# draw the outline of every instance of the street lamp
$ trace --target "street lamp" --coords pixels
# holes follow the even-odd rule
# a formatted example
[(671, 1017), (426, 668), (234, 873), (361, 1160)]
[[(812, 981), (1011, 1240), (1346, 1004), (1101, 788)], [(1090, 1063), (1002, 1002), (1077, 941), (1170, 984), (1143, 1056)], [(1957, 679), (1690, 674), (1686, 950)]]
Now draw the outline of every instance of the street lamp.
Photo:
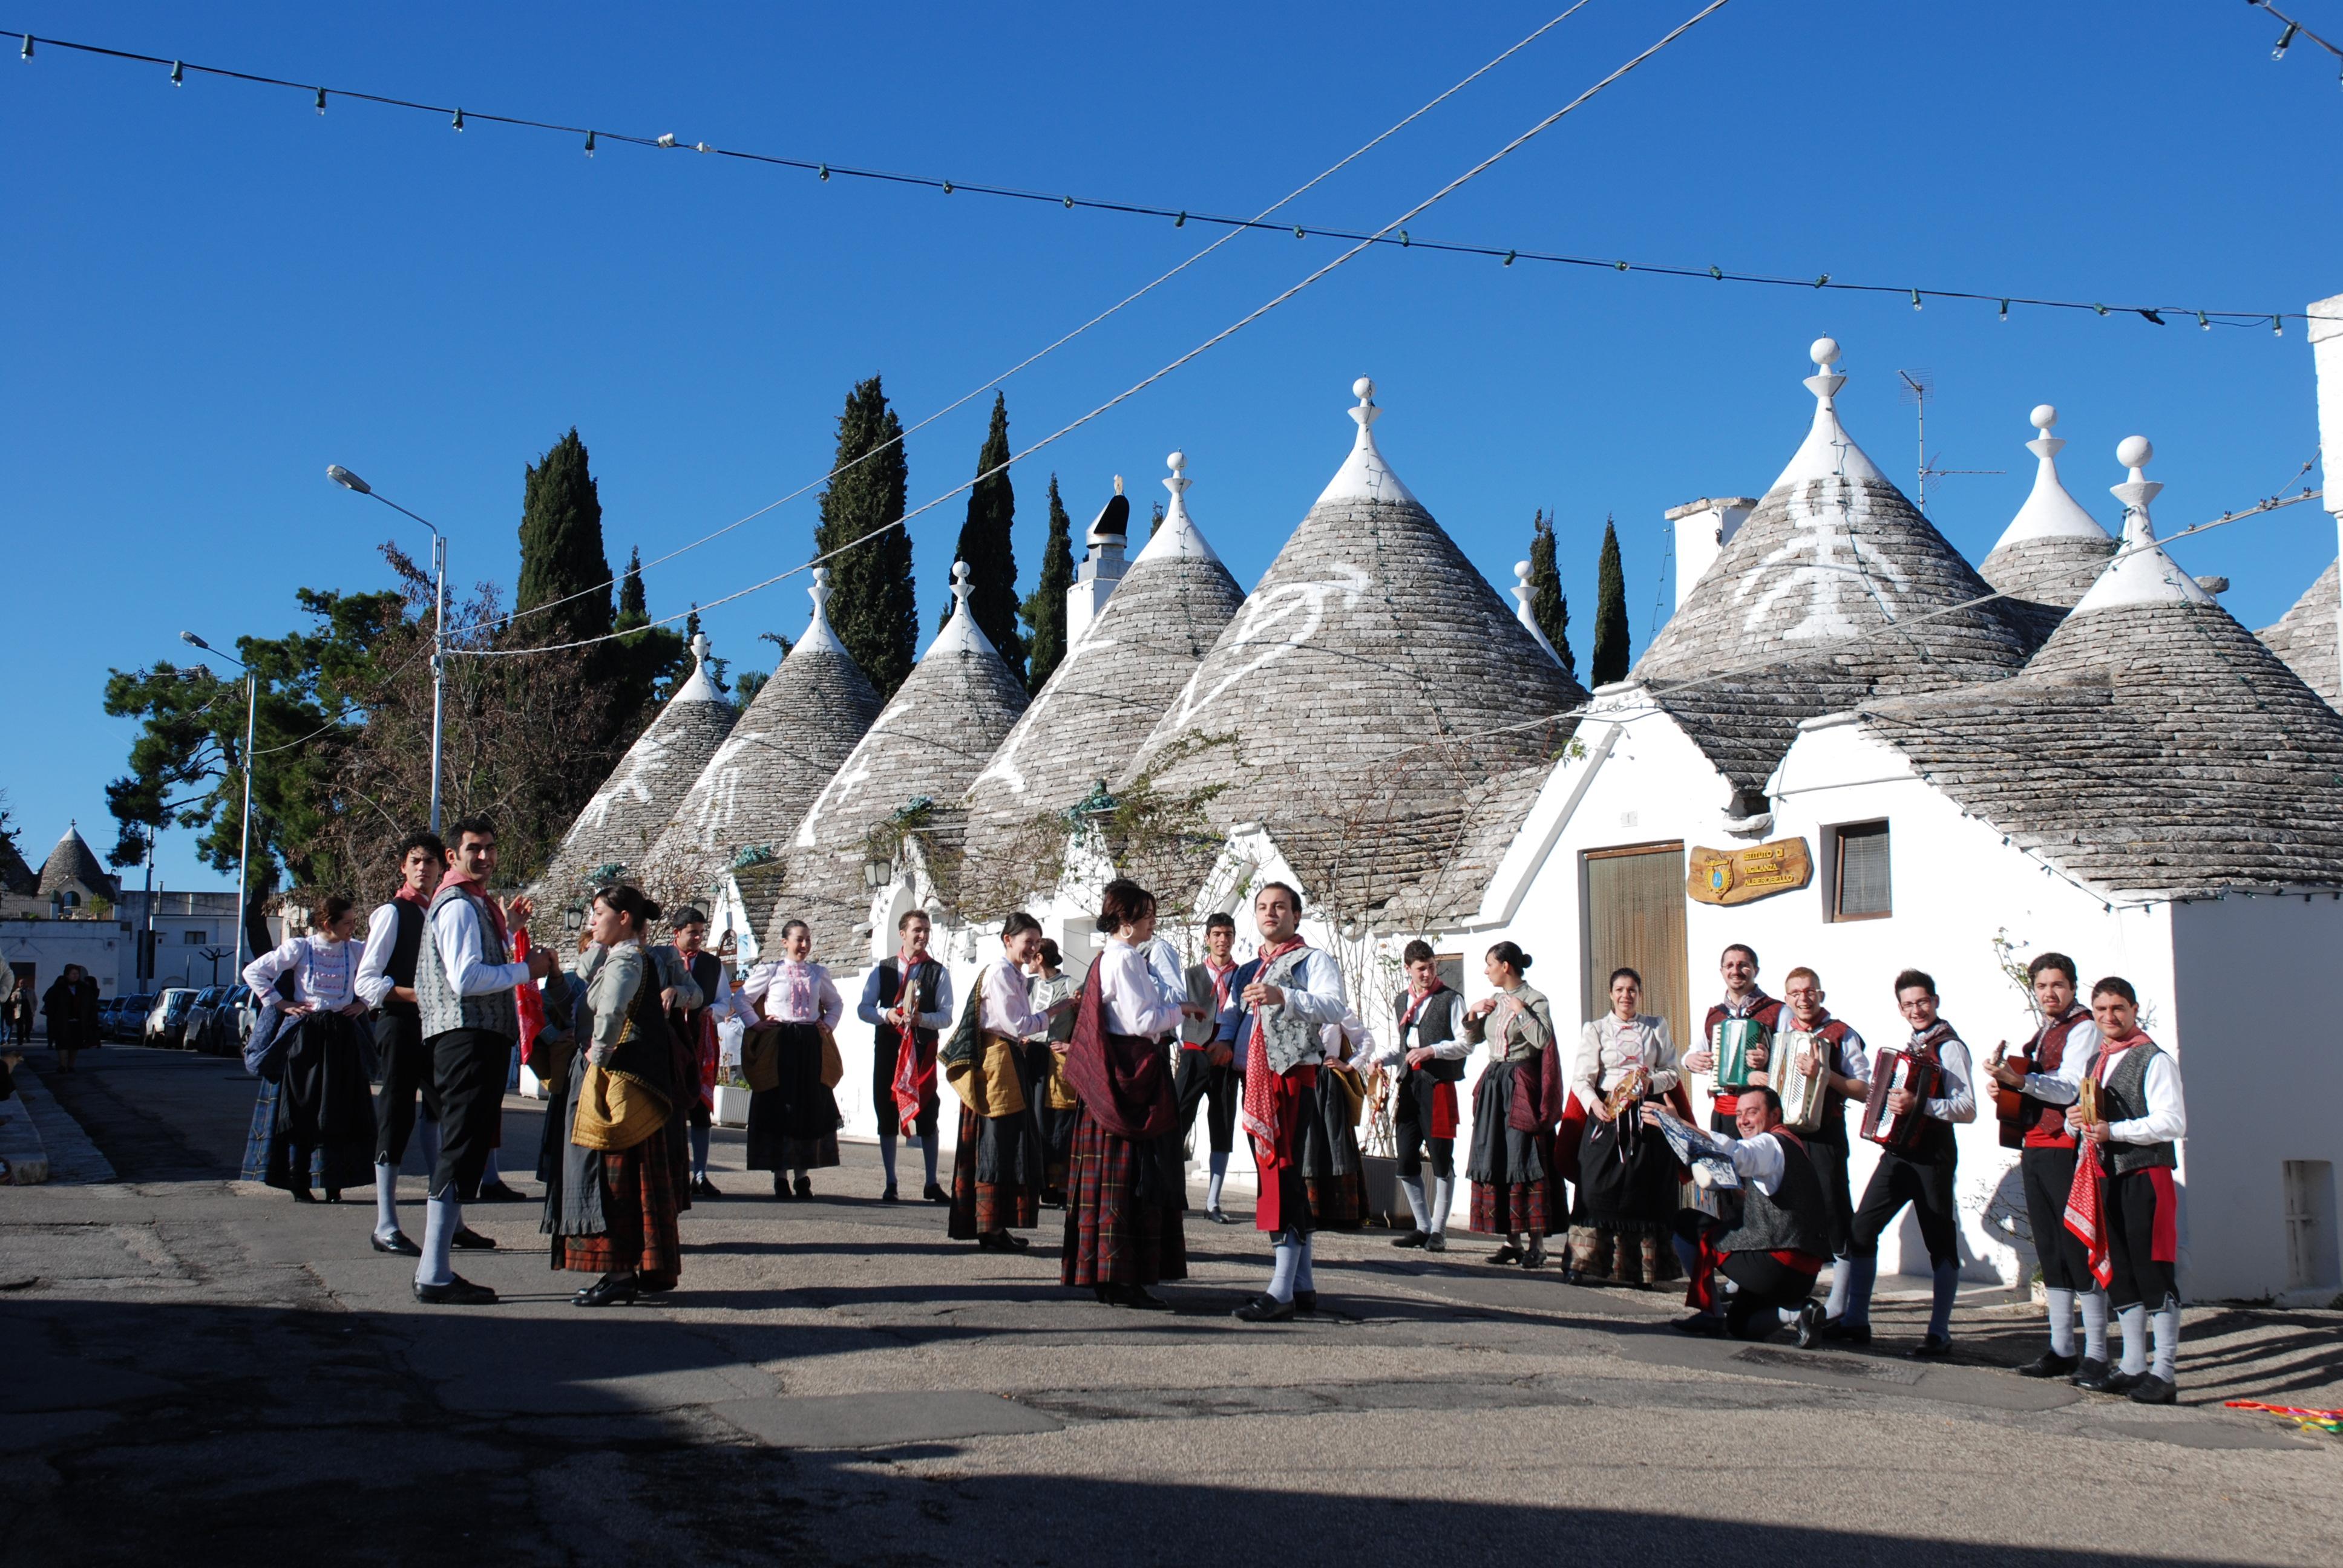
[(236, 964), (239, 974), (245, 965), (246, 912), (248, 906), (248, 864), (255, 719), (256, 712), (256, 680), (249, 668), (243, 661), (216, 649), (191, 630), (181, 630), (180, 639), (197, 648), (235, 664), (245, 671), (247, 692), (247, 723), (242, 765), (244, 779), (239, 868)]
[(430, 529), (434, 540), (435, 609), (432, 659), (434, 701), (429, 827), (434, 835), (439, 832), (441, 814), (442, 738), (444, 709), (444, 653), (446, 563), (446, 539), (431, 522), (375, 491), (364, 479), (337, 463), (327, 469), (329, 480), (356, 493), (371, 497)]

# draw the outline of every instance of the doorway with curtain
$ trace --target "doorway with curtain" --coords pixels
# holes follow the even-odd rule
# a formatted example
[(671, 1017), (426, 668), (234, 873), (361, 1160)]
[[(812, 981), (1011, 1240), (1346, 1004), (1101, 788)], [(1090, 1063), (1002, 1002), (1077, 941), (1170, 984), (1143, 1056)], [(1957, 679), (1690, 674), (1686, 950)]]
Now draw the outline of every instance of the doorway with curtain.
[(1593, 1020), (1609, 1010), (1608, 977), (1618, 967), (1634, 967), (1644, 978), (1645, 1011), (1665, 1018), (1679, 1049), (1684, 1049), (1690, 1025), (1684, 846), (1681, 840), (1589, 850), (1583, 854), (1582, 981), (1584, 1019)]

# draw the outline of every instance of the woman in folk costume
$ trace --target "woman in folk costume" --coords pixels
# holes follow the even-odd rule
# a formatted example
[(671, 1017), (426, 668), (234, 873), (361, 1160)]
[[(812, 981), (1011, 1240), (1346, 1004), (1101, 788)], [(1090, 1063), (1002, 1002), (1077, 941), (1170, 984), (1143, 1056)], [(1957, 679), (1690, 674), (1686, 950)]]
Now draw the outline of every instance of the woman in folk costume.
[(1656, 1283), (1678, 1272), (1672, 1240), (1679, 1199), (1680, 1168), (1664, 1137), (1627, 1112), (1642, 1102), (1669, 1103), (1683, 1120), (1692, 1120), (1688, 1101), (1680, 1090), (1681, 1060), (1665, 1018), (1644, 1014), (1641, 976), (1624, 967), (1610, 977), (1611, 1012), (1584, 1027), (1572, 1087), (1589, 1111), (1580, 1151), (1578, 1202), (1571, 1216), (1572, 1266), (1574, 1273), (1631, 1284)]
[(1321, 1135), (1327, 1151), (1325, 1172), (1305, 1176), (1315, 1225), (1322, 1230), (1359, 1229), (1369, 1211), (1363, 1153), (1355, 1131), (1365, 1103), (1366, 1089), (1356, 1062), (1373, 1047), (1371, 1034), (1355, 1012), (1347, 1012), (1341, 1021), (1322, 1026), (1320, 1032), (1324, 1060), (1320, 1070), (1318, 1094)]
[(1466, 1175), (1472, 1185), (1471, 1229), (1485, 1233), (1503, 1233), (1507, 1239), (1489, 1261), (1535, 1269), (1545, 1261), (1544, 1238), (1557, 1230), (1564, 1217), (1562, 1183), (1555, 1161), (1554, 1128), (1561, 1117), (1564, 1089), (1555, 1031), (1547, 998), (1523, 980), (1534, 959), (1508, 940), (1490, 948), (1484, 958), (1484, 974), (1497, 993), (1464, 1010), (1463, 1038), (1473, 1045), (1487, 1043), (1488, 1062), (1475, 1086), (1472, 1144)]
[(576, 1292), (575, 1304), (598, 1308), (673, 1288), (679, 1276), (682, 1171), (669, 1142), (669, 1123), (681, 1114), (682, 1096), (692, 1091), (689, 1065), (672, 1039), (642, 933), (659, 916), (659, 908), (636, 889), (618, 885), (596, 893), (588, 927), (593, 944), (569, 982), (575, 1006), (575, 1036), (583, 1056), (572, 1067), (559, 1114), (568, 1136), (549, 1180), (541, 1231), (549, 1236), (552, 1268), (599, 1273), (603, 1277)]
[(751, 1090), (746, 1137), (748, 1169), (770, 1171), (775, 1198), (805, 1200), (814, 1196), (809, 1171), (840, 1165), (838, 1132), (841, 1121), (833, 1091), (839, 1076), (833, 1032), (843, 1015), (843, 1000), (824, 967), (810, 960), (811, 933), (807, 921), (791, 919), (781, 932), (781, 958), (759, 964), (743, 981), (742, 994), (759, 1015), (742, 1043), (742, 1070)]
[[(1025, 1038), (1047, 1033), (1051, 1017), (1030, 1002), (1024, 971), (1041, 941), (1040, 922), (1020, 910), (1004, 920), (1000, 958), (978, 976), (959, 1027), (939, 1055), (940, 1068), (963, 1102), (952, 1179), (948, 1235), (997, 1252), (1027, 1246), (1011, 1230), (1038, 1224), (1046, 1156), (1034, 1108), (1042, 1082), (1033, 1076)], [(1070, 1015), (1077, 1005), (1069, 999), (1055, 1005)]]
[(322, 902), (320, 934), (294, 937), (247, 963), (240, 977), (256, 996), (271, 994), (287, 977), (293, 985), (272, 1055), (277, 1081), (265, 1081), (256, 1106), (252, 1138), (266, 1140), (262, 1180), (290, 1191), (296, 1201), (313, 1201), (312, 1175), (325, 1187), (327, 1201), (338, 1201), (343, 1187), (364, 1184), (372, 1176), (373, 1103), (366, 1047), (358, 1030), (367, 1010), (354, 990), (360, 949), (352, 940), (358, 919), (351, 900), (334, 895)]
[(1057, 1010), (1054, 1004), (1077, 997), (1081, 981), (1062, 972), (1062, 955), (1057, 943), (1044, 936), (1028, 970), (1028, 995), (1035, 1009), (1050, 1015), (1047, 1032), (1028, 1042), (1031, 1080), (1041, 1086), (1036, 1111), (1044, 1150), (1045, 1174), (1041, 1203), (1044, 1208), (1064, 1208), (1067, 1171), (1079, 1101), (1064, 1075), (1064, 1064), (1075, 1022), (1073, 1009)]
[(1107, 1304), (1170, 1310), (1147, 1286), (1187, 1276), (1182, 1222), (1184, 1186), (1173, 1081), (1165, 1044), (1178, 1025), (1183, 999), (1152, 976), (1141, 948), (1154, 929), (1154, 896), (1127, 879), (1116, 879), (1104, 888), (1096, 928), (1109, 939), (1083, 980), (1064, 1071), (1080, 1101), (1071, 1147), (1061, 1282), (1089, 1287)]

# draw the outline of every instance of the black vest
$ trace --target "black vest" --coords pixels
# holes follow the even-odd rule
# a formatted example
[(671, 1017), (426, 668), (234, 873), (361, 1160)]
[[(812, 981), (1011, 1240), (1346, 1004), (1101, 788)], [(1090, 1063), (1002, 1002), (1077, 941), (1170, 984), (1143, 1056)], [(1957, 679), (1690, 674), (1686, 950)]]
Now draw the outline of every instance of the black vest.
[[(394, 986), (413, 989), (427, 922), (425, 909), (408, 899), (393, 899), (390, 903), (397, 928), (387, 970)], [(419, 1018), (418, 1004), (387, 996), (379, 1010), (403, 1017)]]
[[(913, 968), (915, 998), (914, 1012), (930, 1012), (945, 970), (939, 961), (929, 956)], [(888, 959), (880, 965), (880, 1004), (882, 1009), (892, 1010), (896, 1005), (903, 989), (902, 972), (896, 959)], [(900, 1035), (891, 1023), (881, 1020), (875, 1032), (884, 1060), (891, 1060), (900, 1050)], [(924, 1045), (932, 1046), (936, 1039), (936, 1030), (915, 1027), (913, 1034)]]
[[(1954, 1123), (1927, 1114), (1924, 1102), (1914, 1112), (1921, 1117), (1921, 1133), (1904, 1157), (1916, 1162), (1956, 1165), (1958, 1152)], [(1907, 1040), (1905, 1049), (1941, 1068), (1940, 1046), (1944, 1041), (1959, 1038), (1954, 1027), (1940, 1018), (1925, 1037)], [(1936, 1098), (1946, 1098), (1949, 1086), (1940, 1075)]]
[(1769, 1196), (1751, 1183), (1743, 1188), (1743, 1216), (1739, 1226), (1717, 1244), (1728, 1252), (1794, 1251), (1819, 1258), (1830, 1256), (1827, 1212), (1822, 1183), (1799, 1138), (1784, 1128), (1772, 1130), (1784, 1155), (1784, 1172), (1775, 1192)]
[(696, 1053), (699, 1047), (699, 1030), (701, 1018), (714, 1000), (717, 984), (722, 971), (722, 961), (714, 954), (703, 950), (688, 960), (685, 968), (703, 998), (700, 1007), (694, 1009), (674, 1009), (669, 1014), (669, 1026), (684, 1042), (689, 1051)]
[[(1419, 1046), (1431, 1047), (1449, 1042), (1453, 1037), (1451, 1009), (1442, 999), (1453, 994), (1443, 985), (1428, 995), (1414, 1021)], [(1422, 1071), (1436, 1081), (1459, 1082), (1464, 1078), (1467, 1064), (1465, 1059), (1445, 1060), (1434, 1058), (1426, 1060), (1421, 1069), (1403, 1069), (1403, 1071)], [(1404, 1046), (1405, 1019), (1413, 997), (1404, 991), (1394, 1000), (1394, 1015)]]
[[(2137, 1043), (2128, 1044), (2113, 1074), (2101, 1079), (2098, 1091), (2101, 1120), (2109, 1123), (2139, 1119), (2149, 1113), (2144, 1080), (2154, 1058), (2161, 1053), (2161, 1048), (2143, 1035), (2135, 1037)], [(2102, 1149), (2103, 1164), (2111, 1173), (2119, 1175), (2147, 1169), (2177, 1167), (2177, 1149), (2170, 1141), (2147, 1144), (2108, 1142)]]

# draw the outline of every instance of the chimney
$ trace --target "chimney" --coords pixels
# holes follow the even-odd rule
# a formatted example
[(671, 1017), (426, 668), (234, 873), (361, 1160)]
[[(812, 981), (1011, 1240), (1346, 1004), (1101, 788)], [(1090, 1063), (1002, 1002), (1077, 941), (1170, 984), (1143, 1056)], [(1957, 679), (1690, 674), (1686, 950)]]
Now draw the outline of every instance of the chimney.
[(1087, 551), (1068, 590), (1066, 645), (1070, 650), (1103, 608), (1127, 570), (1126, 547), (1130, 505), (1123, 492), (1123, 477), (1114, 476), (1114, 493), (1086, 532)]
[[(2337, 476), (2343, 475), (2343, 294), (2308, 305), (2308, 335), (2314, 356), (2324, 506), (2336, 519), (2339, 554), (2343, 554), (2343, 483)], [(2337, 633), (2338, 662), (2343, 662), (2343, 599), (2338, 599)]]
[(1715, 498), (1705, 498), (1666, 510), (1663, 518), (1674, 528), (1675, 585), (1674, 604), (1678, 608), (1758, 502), (1756, 498), (1738, 497)]

